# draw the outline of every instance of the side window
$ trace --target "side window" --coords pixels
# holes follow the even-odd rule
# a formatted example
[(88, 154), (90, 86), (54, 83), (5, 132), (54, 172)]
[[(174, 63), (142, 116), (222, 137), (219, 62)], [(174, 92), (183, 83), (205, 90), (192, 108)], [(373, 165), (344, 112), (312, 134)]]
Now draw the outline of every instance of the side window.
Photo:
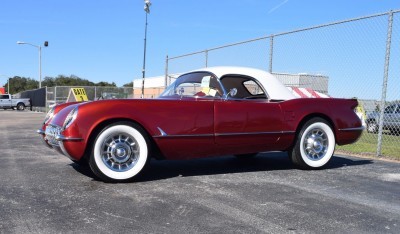
[(9, 95), (0, 95), (0, 99), (9, 99), (8, 96)]
[(224, 93), (222, 88), (216, 77), (209, 73), (203, 72), (195, 72), (180, 76), (176, 81), (163, 92), (160, 96), (161, 97), (181, 96), (184, 97), (202, 97), (209, 98), (218, 97), (222, 97), (223, 93)]
[(245, 81), (243, 84), (249, 93), (254, 96), (256, 95), (260, 95), (264, 94), (264, 92), (260, 86), (255, 82), (252, 80), (247, 80), (249, 81)]
[(221, 78), (221, 82), (227, 92), (228, 92), (232, 89), (237, 89), (237, 94), (232, 98), (239, 99), (267, 99), (267, 96), (264, 90), (253, 78), (245, 76), (237, 75), (228, 75)]
[(200, 83), (188, 82), (189, 83), (184, 82), (186, 83), (180, 83), (180, 84), (176, 86), (175, 91), (174, 93), (177, 94), (181, 91), (184, 96), (193, 96), (197, 93), (201, 91), (201, 87)]

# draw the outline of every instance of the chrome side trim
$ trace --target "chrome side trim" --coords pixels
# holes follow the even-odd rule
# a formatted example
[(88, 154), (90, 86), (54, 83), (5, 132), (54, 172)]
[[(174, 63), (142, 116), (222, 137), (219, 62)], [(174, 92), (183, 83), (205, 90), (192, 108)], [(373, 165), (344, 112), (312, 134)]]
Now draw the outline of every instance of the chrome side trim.
[[(240, 136), (245, 135), (243, 136), (250, 135), (268, 135), (279, 134), (283, 135), (288, 134), (293, 134), (296, 132), (294, 131), (277, 131), (275, 132), (259, 132), (239, 133), (226, 133), (206, 134), (194, 134), (188, 135), (190, 134), (174, 135), (164, 135), (152, 136), (155, 138), (171, 138), (190, 137), (210, 137), (233, 136)], [(161, 133), (161, 129), (159, 129), (160, 131)]]
[(56, 137), (55, 135), (55, 139), (58, 141), (62, 141), (60, 142), (65, 141), (80, 141), (84, 139), (80, 138), (66, 137), (62, 135), (57, 135)]
[(185, 134), (187, 135), (184, 134), (180, 135), (171, 135), (161, 136), (163, 135), (159, 136), (152, 136), (155, 138), (173, 138), (190, 137), (214, 137), (214, 134), (191, 134), (193, 135)]
[(244, 135), (265, 135), (282, 134), (292, 134), (296, 132), (294, 131), (277, 131), (275, 132), (257, 132), (241, 133), (217, 133), (214, 135), (219, 136), (227, 136)]
[(362, 131), (366, 128), (363, 126), (359, 127), (351, 128), (337, 129), (340, 131)]

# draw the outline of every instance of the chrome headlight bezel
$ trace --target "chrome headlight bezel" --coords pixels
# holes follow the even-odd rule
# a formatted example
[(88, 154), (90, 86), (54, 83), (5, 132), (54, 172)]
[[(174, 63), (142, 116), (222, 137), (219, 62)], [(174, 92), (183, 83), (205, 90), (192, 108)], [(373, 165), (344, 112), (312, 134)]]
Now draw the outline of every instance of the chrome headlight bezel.
[(78, 113), (78, 107), (76, 107), (72, 109), (68, 114), (64, 121), (62, 129), (64, 130), (68, 128), (73, 123), (77, 117)]

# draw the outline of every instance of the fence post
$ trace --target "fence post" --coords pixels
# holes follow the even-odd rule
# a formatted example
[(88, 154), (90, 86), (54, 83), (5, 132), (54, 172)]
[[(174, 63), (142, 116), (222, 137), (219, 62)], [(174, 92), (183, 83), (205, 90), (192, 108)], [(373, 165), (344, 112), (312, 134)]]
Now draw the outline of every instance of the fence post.
[(205, 66), (207, 69), (208, 65), (208, 50), (205, 50)]
[(54, 89), (54, 103), (57, 104), (57, 87), (59, 86), (55, 86)]
[(45, 113), (49, 112), (48, 111), (47, 107), (48, 109), (48, 88), (46, 85), (45, 90)]
[(271, 34), (270, 39), (270, 47), (269, 62), (269, 72), (272, 73), (273, 57), (273, 44), (274, 36), (275, 35)]
[(384, 73), (382, 89), (382, 95), (380, 105), (379, 126), (378, 138), (378, 142), (376, 156), (378, 157), (382, 155), (382, 134), (383, 130), (384, 114), (385, 105), (387, 90), (388, 77), (389, 67), (390, 57), (391, 41), (392, 33), (393, 15), (393, 11), (389, 11), (391, 12), (388, 12), (388, 27), (386, 45), (385, 62), (384, 69)]
[(168, 84), (168, 55), (166, 55), (165, 68), (165, 88), (167, 88)]

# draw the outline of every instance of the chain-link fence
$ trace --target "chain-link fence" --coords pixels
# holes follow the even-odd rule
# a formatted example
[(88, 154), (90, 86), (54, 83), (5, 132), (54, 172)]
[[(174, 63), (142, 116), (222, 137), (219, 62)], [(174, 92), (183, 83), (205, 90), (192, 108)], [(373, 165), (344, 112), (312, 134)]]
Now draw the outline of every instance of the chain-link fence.
[[(152, 88), (145, 88), (144, 91), (143, 98), (151, 99), (156, 98), (163, 92), (165, 88), (163, 87), (154, 87)], [(133, 98), (142, 98), (142, 89), (140, 88), (134, 88), (133, 91)]]
[[(79, 86), (79, 88), (84, 88), (86, 93), (89, 100), (109, 99), (124, 98), (133, 98), (133, 87), (115, 87), (93, 86)], [(58, 86), (54, 87), (47, 87), (46, 104), (47, 102), (46, 108), (54, 104), (64, 103), (67, 101), (71, 88), (77, 88), (74, 86)]]
[[(166, 58), (165, 83), (169, 84), (169, 74), (175, 74), (210, 66), (246, 66), (258, 68), (278, 74), (295, 75), (303, 75), (329, 77), (327, 81), (320, 84), (327, 85), (327, 93), (333, 97), (350, 98), (357, 97), (360, 104), (358, 110), (367, 128), (362, 137), (356, 144), (336, 148), (339, 150), (351, 153), (392, 156), (400, 159), (400, 106), (396, 104), (400, 99), (400, 10), (384, 13), (346, 20), (293, 31), (275, 34), (238, 43), (218, 47), (179, 56)], [(308, 79), (302, 86), (318, 89), (312, 79)]]

